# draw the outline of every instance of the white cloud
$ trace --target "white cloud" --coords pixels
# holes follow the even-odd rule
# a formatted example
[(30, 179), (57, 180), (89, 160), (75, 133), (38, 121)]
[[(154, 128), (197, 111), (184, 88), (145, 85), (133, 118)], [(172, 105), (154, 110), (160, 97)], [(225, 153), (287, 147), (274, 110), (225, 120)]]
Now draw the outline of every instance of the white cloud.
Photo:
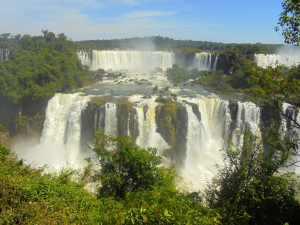
[(148, 17), (152, 17), (167, 16), (176, 14), (176, 12), (159, 11), (139, 11), (130, 13), (124, 15), (123, 18), (137, 18)]

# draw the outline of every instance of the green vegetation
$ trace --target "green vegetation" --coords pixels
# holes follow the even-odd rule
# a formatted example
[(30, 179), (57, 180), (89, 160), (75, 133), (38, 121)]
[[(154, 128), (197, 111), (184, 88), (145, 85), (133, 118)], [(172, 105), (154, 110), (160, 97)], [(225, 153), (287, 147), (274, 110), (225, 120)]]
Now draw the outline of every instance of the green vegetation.
[(157, 130), (171, 147), (169, 152), (166, 154), (174, 161), (184, 159), (186, 146), (183, 144), (186, 143), (187, 123), (187, 113), (185, 108), (182, 104), (178, 103), (166, 98), (158, 97), (155, 102), (160, 102), (165, 104), (156, 106), (156, 114), (155, 112), (156, 118)]
[[(283, 9), (284, 11), (280, 14), (279, 23), (278, 23), (282, 28), (282, 35), (285, 39), (285, 43), (290, 44), (295, 44), (299, 45), (300, 41), (300, 36), (299, 38), (300, 32), (299, 26), (300, 22), (300, 13), (299, 15), (300, 10), (300, 6), (298, 1), (290, 0), (285, 0), (282, 4)], [(277, 32), (280, 30), (278, 26), (274, 28)]]
[[(95, 174), (94, 178), (109, 186), (101, 186), (96, 197), (83, 188), (88, 177), (91, 166), (87, 167), (83, 174), (71, 169), (63, 169), (59, 174), (51, 173), (45, 173), (44, 169), (35, 169), (23, 164), (23, 160), (19, 160), (12, 152), (0, 143), (0, 224), (115, 224), (220, 224), (220, 217), (215, 211), (200, 205), (190, 196), (182, 194), (175, 187), (176, 175), (173, 168), (157, 167), (162, 159), (155, 155), (156, 149), (144, 150), (135, 145), (130, 137), (121, 138), (103, 137), (108, 142), (112, 142), (116, 149), (107, 148), (100, 133), (96, 133), (95, 151), (99, 155), (104, 156), (99, 163), (103, 163), (105, 169)], [(114, 189), (118, 190), (118, 184), (124, 184), (128, 184), (123, 190), (122, 198), (113, 199), (116, 197)], [(110, 191), (101, 193), (105, 189)], [(110, 180), (118, 182), (113, 184)], [(73, 182), (74, 177), (78, 180)]]
[[(99, 131), (94, 134), (95, 142), (95, 146), (93, 150), (96, 154), (97, 160), (97, 165), (99, 165), (101, 169), (96, 172), (95, 179), (101, 181), (101, 186), (98, 190), (99, 196), (108, 197), (112, 197), (115, 199), (124, 199), (127, 193), (137, 192), (139, 190), (146, 190), (151, 188), (155, 185), (161, 186), (166, 184), (160, 179), (164, 172), (160, 170), (166, 170), (162, 167), (158, 168), (161, 163), (161, 157), (156, 156), (157, 150), (149, 147), (147, 150), (142, 149), (136, 146), (132, 138), (128, 137), (104, 137), (102, 130)], [(170, 176), (167, 172), (164, 176)], [(170, 177), (172, 183), (174, 178)]]
[(19, 39), (12, 38), (10, 39), (4, 38), (0, 39), (0, 43), (3, 45), (7, 42), (14, 42), (18, 46), (12, 50), (10, 54), (10, 59), (0, 64), (0, 98), (18, 104), (25, 105), (40, 99), (48, 99), (53, 96), (53, 94), (57, 92), (69, 90), (75, 87), (81, 86), (88, 81), (85, 75), (87, 68), (82, 66), (76, 55), (76, 51), (77, 47), (76, 43), (67, 40), (67, 37), (63, 34), (59, 34), (57, 38), (53, 32), (43, 31), (44, 36), (38, 36), (30, 37), (29, 35), (25, 35)]
[(173, 68), (169, 68), (166, 70), (166, 74), (169, 80), (175, 83), (179, 83), (187, 80), (188, 79), (189, 71), (186, 69), (180, 68), (178, 64), (175, 64), (171, 67)]
[(135, 118), (136, 112), (132, 104), (125, 99), (120, 99), (117, 104), (118, 105), (117, 110), (118, 126), (118, 132), (119, 132), (118, 136), (124, 136), (128, 135), (128, 129), (130, 133), (129, 137), (130, 136), (133, 137), (137, 137), (137, 135), (135, 133)]
[(69, 41), (63, 33), (56, 35), (51, 32), (43, 30), (43, 36), (16, 35), (4, 34), (0, 35), (0, 49), (8, 49), (10, 52), (9, 59), (0, 63), (0, 102), (3, 108), (8, 109), (9, 113), (0, 109), (0, 122), (4, 124), (10, 130), (13, 135), (17, 133), (27, 132), (32, 133), (34, 130), (39, 135), (47, 101), (56, 93), (69, 90), (79, 87), (92, 80), (87, 76), (88, 68), (82, 65), (76, 55), (76, 51), (79, 47), (75, 42)]
[[(219, 170), (211, 185), (208, 186), (207, 192), (208, 202), (212, 208), (216, 208), (222, 217), (222, 223), (227, 224), (283, 224), (287, 222), (290, 224), (298, 224), (300, 205), (296, 199), (297, 191), (296, 183), (291, 179), (291, 174), (279, 171), (286, 166), (289, 159), (297, 154), (297, 147), (294, 142), (287, 139), (283, 139), (277, 131), (271, 128), (265, 132), (262, 143), (246, 129), (243, 133), (244, 137), (242, 149), (235, 147), (230, 143), (225, 147), (223, 156), (225, 165), (219, 168)], [(263, 148), (263, 144), (265, 149), (267, 148), (267, 152)]]

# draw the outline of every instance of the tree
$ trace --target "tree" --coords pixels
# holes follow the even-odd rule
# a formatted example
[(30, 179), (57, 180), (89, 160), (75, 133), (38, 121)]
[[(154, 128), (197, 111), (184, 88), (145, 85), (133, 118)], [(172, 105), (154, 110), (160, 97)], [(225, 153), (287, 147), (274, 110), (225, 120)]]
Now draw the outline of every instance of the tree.
[[(255, 86), (252, 93), (256, 98), (264, 99), (268, 103), (269, 107), (273, 107), (275, 110), (279, 110), (282, 115), (289, 120), (293, 122), (293, 126), (300, 128), (300, 125), (294, 113), (293, 115), (289, 114), (282, 108), (282, 103), (286, 102), (292, 105), (295, 109), (295, 111), (298, 111), (300, 106), (300, 79), (299, 81), (300, 68), (294, 67), (289, 69), (284, 66), (280, 65), (274, 68), (271, 66), (263, 70), (253, 69), (253, 73), (250, 78), (250, 82)], [(265, 101), (260, 103), (265, 104)]]
[(157, 168), (161, 163), (161, 157), (156, 155), (157, 151), (155, 148), (149, 148), (146, 150), (139, 147), (135, 144), (133, 139), (127, 136), (125, 137), (121, 137), (103, 136), (102, 130), (100, 130), (94, 134), (95, 142), (95, 146), (93, 149), (96, 155), (97, 164), (102, 168), (98, 171), (97, 171), (94, 178), (101, 182), (102, 186), (98, 190), (99, 197), (112, 197), (116, 199), (124, 199), (127, 193), (150, 189), (155, 185), (162, 185), (162, 179), (160, 179), (160, 171), (163, 167)]
[(229, 142), (223, 151), (224, 167), (218, 167), (218, 173), (207, 190), (207, 199), (211, 207), (219, 209), (224, 224), (283, 224), (288, 221), (291, 224), (297, 224), (300, 205), (296, 198), (296, 187), (295, 183), (289, 179), (290, 175), (288, 173), (284, 173), (281, 169), (285, 167), (291, 156), (296, 154), (296, 146), (294, 142), (282, 138), (275, 129), (271, 129), (266, 132), (262, 142), (248, 131), (247, 127), (244, 132), (243, 147), (239, 148)]
[[(282, 4), (282, 6), (284, 10), (280, 15), (279, 22), (278, 24), (282, 27), (282, 34), (285, 40), (285, 43), (290, 44), (294, 44), (299, 45), (300, 41), (300, 27), (299, 29), (300, 23), (300, 2), (297, 0), (285, 0)], [(274, 30), (279, 31), (280, 30), (278, 26), (274, 28), (276, 29)]]

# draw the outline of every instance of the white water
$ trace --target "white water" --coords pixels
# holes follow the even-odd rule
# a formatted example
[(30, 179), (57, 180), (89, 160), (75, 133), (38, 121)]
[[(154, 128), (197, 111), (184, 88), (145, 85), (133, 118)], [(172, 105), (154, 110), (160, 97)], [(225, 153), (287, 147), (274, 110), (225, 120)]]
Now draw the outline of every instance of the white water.
[(231, 120), (227, 101), (216, 98), (206, 98), (205, 97), (198, 99), (185, 99), (189, 102), (193, 102), (198, 104), (201, 115), (201, 120), (200, 122), (192, 110), (192, 107), (186, 104), (186, 107), (188, 115), (188, 123), (187, 146), (186, 158), (183, 166), (180, 170), (180, 173), (183, 178), (179, 185), (179, 188), (185, 191), (191, 192), (192, 191), (197, 191), (205, 186), (211, 179), (214, 175), (214, 165), (218, 164), (222, 164), (222, 158), (219, 150), (222, 149), (223, 144), (227, 134), (228, 134)]
[[(214, 164), (222, 165), (222, 158), (219, 150), (223, 148), (224, 138), (228, 138), (230, 133), (231, 117), (229, 109), (229, 102), (215, 97), (213, 98), (198, 96), (198, 98), (178, 98), (179, 102), (185, 100), (197, 104), (201, 115), (200, 121), (194, 113), (191, 106), (185, 103), (181, 103), (186, 107), (188, 118), (188, 125), (186, 158), (182, 160), (183, 164), (179, 171), (183, 179), (178, 185), (181, 190), (188, 191), (197, 191), (203, 188), (206, 184), (214, 175)], [(40, 142), (37, 146), (28, 149), (21, 157), (40, 163), (40, 165), (49, 164), (56, 168), (63, 166), (66, 162), (70, 162), (74, 167), (82, 167), (84, 158), (88, 156), (80, 151), (81, 119), (81, 113), (86, 107), (90, 97), (77, 94), (56, 94), (48, 103), (46, 114), (46, 118)], [(144, 99), (141, 95), (129, 97), (129, 101), (134, 104), (137, 114), (136, 118), (138, 122), (139, 135), (137, 138), (136, 143), (143, 148), (154, 147), (158, 149), (158, 154), (162, 155), (169, 147), (167, 143), (157, 131), (157, 127), (155, 119), (155, 108), (159, 103), (155, 102), (155, 97), (148, 99)], [(260, 110), (253, 103), (245, 102), (238, 102), (238, 114), (235, 129), (236, 131), (244, 129), (245, 125), (249, 126), (251, 131), (254, 132), (258, 129), (260, 120)], [(95, 114), (95, 127), (104, 126), (104, 132), (108, 135), (117, 135), (117, 105), (113, 103), (106, 103), (101, 110), (100, 114)], [(162, 165), (167, 165), (171, 160), (165, 158)], [(104, 125), (99, 123), (104, 120)], [(101, 117), (97, 120), (97, 115)]]
[(136, 144), (143, 148), (152, 147), (157, 148), (159, 153), (157, 154), (162, 155), (164, 150), (168, 149), (169, 147), (168, 145), (162, 137), (158, 132), (156, 132), (157, 127), (155, 119), (155, 108), (157, 105), (156, 101), (155, 103), (155, 98), (147, 99), (143, 99), (140, 97), (135, 97), (137, 98), (132, 98), (131, 101), (142, 100), (144, 100), (142, 102), (138, 103), (137, 107), (135, 107), (137, 113), (137, 117), (139, 126), (139, 136), (137, 137)]
[[(282, 117), (282, 133), (286, 138), (290, 138), (295, 141), (299, 144), (300, 130), (290, 119), (283, 116)], [(291, 105), (287, 103), (283, 103), (282, 107), (283, 113), (284, 113), (292, 118), (299, 124), (300, 124), (300, 114), (296, 113), (295, 109)], [(300, 164), (296, 163), (296, 164), (288, 168), (288, 171), (293, 172), (295, 172), (299, 177), (300, 173)], [(300, 155), (297, 156), (292, 158), (289, 163), (295, 164), (293, 163), (298, 162), (300, 161)], [(300, 145), (298, 145), (298, 154), (300, 151)]]
[(245, 127), (248, 127), (251, 133), (251, 134), (256, 135), (259, 139), (261, 136), (260, 127), (260, 113), (261, 115), (260, 109), (258, 106), (251, 102), (238, 102), (238, 109), (236, 121), (235, 129), (232, 135), (232, 141), (236, 146), (241, 147), (242, 147), (243, 143), (243, 134), (242, 132), (244, 131)]
[(300, 56), (296, 55), (288, 55), (270, 54), (255, 54), (254, 59), (254, 60), (257, 64), (260, 67), (265, 68), (272, 65), (272, 67), (274, 67), (279, 64), (285, 65), (289, 67), (294, 66), (292, 65), (298, 66), (300, 62)]
[(4, 62), (2, 61), (7, 60), (9, 59), (9, 50), (1, 50), (0, 48), (0, 62)]
[(116, 70), (124, 69), (131, 70), (143, 70), (141, 71), (154, 70), (156, 66), (165, 70), (172, 67), (175, 62), (175, 54), (170, 52), (160, 52), (156, 51), (152, 52), (142, 51), (103, 51), (93, 50), (90, 52), (80, 51), (76, 53), (78, 57), (84, 65), (88, 65), (91, 70), (96, 70), (100, 68), (107, 70), (111, 69)]
[(117, 136), (118, 133), (117, 128), (117, 105), (113, 103), (106, 103), (105, 106), (105, 123), (104, 134), (106, 135), (110, 135)]
[[(200, 71), (201, 70), (212, 70), (216, 71), (217, 66), (218, 54), (202, 52), (200, 53), (195, 53), (193, 61), (193, 67), (198, 67)], [(214, 57), (214, 62), (213, 60)]]
[(88, 157), (80, 151), (81, 120), (81, 112), (85, 109), (90, 98), (89, 96), (81, 96), (78, 94), (56, 94), (48, 103), (46, 111), (46, 118), (44, 124), (41, 138), (39, 144), (33, 147), (29, 147), (24, 151), (17, 151), (21, 157), (39, 166), (44, 164), (48, 164), (58, 169), (64, 166), (68, 163), (76, 168), (81, 167), (84, 163), (83, 159)]

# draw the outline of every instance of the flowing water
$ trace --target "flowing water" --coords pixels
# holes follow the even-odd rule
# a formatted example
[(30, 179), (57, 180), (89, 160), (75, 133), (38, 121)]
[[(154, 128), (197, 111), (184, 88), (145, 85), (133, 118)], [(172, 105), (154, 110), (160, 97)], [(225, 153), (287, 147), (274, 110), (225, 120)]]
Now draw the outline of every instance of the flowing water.
[[(173, 86), (167, 79), (164, 73), (151, 74), (134, 71), (127, 71), (124, 77), (117, 79), (119, 83), (109, 80), (92, 84), (87, 87), (64, 94), (56, 94), (48, 103), (44, 125), (40, 142), (35, 146), (19, 152), (20, 156), (31, 162), (33, 161), (41, 165), (46, 163), (58, 168), (65, 163), (69, 162), (76, 167), (80, 167), (84, 164), (83, 159), (93, 153), (82, 147), (82, 139), (86, 138), (86, 130), (81, 128), (86, 125), (86, 121), (82, 119), (89, 100), (96, 97), (110, 96), (113, 100), (106, 103), (92, 115), (93, 120), (90, 126), (94, 132), (100, 127), (104, 128), (104, 133), (108, 135), (118, 135), (118, 105), (116, 99), (125, 97), (133, 106), (136, 112), (134, 122), (139, 134), (136, 138), (136, 143), (143, 148), (154, 147), (158, 149), (158, 154), (162, 155), (171, 147), (158, 131), (156, 121), (156, 106), (163, 103), (154, 102), (158, 94), (170, 98), (173, 93), (179, 95), (174, 101), (183, 105), (185, 109), (187, 118), (187, 132), (179, 134), (185, 137), (181, 140), (186, 140), (184, 152), (180, 159), (180, 167), (178, 171), (183, 178), (177, 186), (186, 191), (197, 191), (203, 188), (208, 181), (214, 176), (215, 164), (222, 165), (222, 158), (220, 152), (226, 139), (230, 139), (240, 147), (243, 137), (236, 134), (241, 131), (247, 126), (253, 134), (260, 136), (261, 113), (259, 107), (252, 103), (242, 101), (242, 97), (220, 96), (207, 92), (200, 86), (191, 86), (191, 82), (186, 82), (177, 87)], [(93, 67), (100, 64), (100, 56), (104, 54), (111, 55), (112, 58), (107, 57), (104, 65), (110, 66), (117, 62), (117, 57), (120, 66), (126, 55), (128, 61), (131, 53), (125, 52), (106, 52), (92, 51), (92, 53), (80, 52), (79, 56)], [(216, 69), (217, 55), (213, 57), (206, 55), (205, 61), (200, 54), (196, 58), (196, 63), (209, 69)], [(158, 53), (171, 60), (167, 63), (163, 62), (156, 63), (155, 59), (151, 66), (166, 65), (172, 61), (172, 53)], [(139, 85), (125, 81), (131, 78), (138, 79), (148, 79), (148, 81)], [(236, 99), (236, 111), (231, 107), (229, 100)], [(157, 94), (152, 94), (153, 85), (158, 85), (159, 89)], [(167, 165), (172, 162), (171, 158), (164, 158), (163, 164)], [(130, 134), (129, 126), (130, 122), (128, 117), (126, 134)], [(93, 54), (92, 62), (87, 54)], [(160, 57), (155, 55), (144, 57)], [(169, 91), (164, 89), (169, 86)], [(285, 111), (290, 107), (286, 106)]]

